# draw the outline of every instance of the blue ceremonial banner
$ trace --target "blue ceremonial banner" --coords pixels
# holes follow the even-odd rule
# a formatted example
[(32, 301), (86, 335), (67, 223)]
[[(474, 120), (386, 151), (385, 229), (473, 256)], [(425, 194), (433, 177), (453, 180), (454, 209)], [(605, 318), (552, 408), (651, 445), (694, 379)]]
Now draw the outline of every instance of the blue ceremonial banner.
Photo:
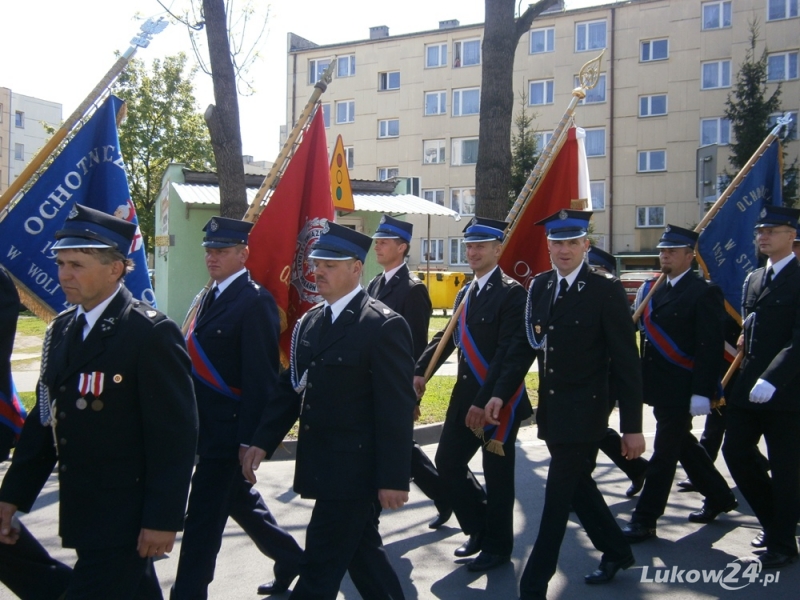
[[(77, 203), (96, 209), (137, 224), (138, 222), (128, 186), (124, 161), (121, 154), (116, 124), (116, 115), (124, 102), (111, 95), (77, 133), (0, 223), (0, 262), (29, 290), (58, 313), (69, 306), (59, 283), (54, 251), (50, 249), (55, 241), (55, 232), (62, 228), (73, 205)], [(135, 262), (135, 270), (125, 276), (125, 285), (135, 297), (154, 305), (155, 299), (149, 279), (142, 237), (138, 229), (128, 255)]]
[(765, 204), (782, 205), (782, 184), (780, 144), (776, 138), (763, 153), (707, 226), (700, 234), (697, 247), (697, 258), (707, 277), (722, 288), (727, 311), (741, 324), (741, 305), (743, 284), (748, 274), (758, 266), (757, 250), (754, 241), (754, 226)]

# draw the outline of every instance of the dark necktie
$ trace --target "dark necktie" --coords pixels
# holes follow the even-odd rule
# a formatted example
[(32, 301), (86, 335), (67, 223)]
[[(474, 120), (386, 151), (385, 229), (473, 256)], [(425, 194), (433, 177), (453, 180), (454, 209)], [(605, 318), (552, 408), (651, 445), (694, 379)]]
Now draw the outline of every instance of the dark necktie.
[(469, 293), (469, 299), (468, 297), (470, 307), (473, 306), (476, 299), (480, 290), (479, 285), (475, 281), (471, 286)]
[(330, 327), (332, 323), (332, 310), (330, 306), (325, 306), (324, 313), (320, 329), (319, 339), (323, 339)]
[(84, 342), (83, 331), (87, 321), (85, 314), (82, 313), (74, 318), (72, 328), (73, 326), (71, 347), (74, 349), (79, 347)]
[(384, 274), (382, 274), (378, 282), (376, 290), (376, 298), (379, 297), (384, 287), (385, 287), (386, 279)]
[(667, 281), (665, 288), (666, 288), (667, 292), (673, 288), (673, 286), (670, 281)]
[(766, 271), (764, 282), (762, 289), (764, 289), (768, 287), (773, 279), (774, 273), (772, 267), (769, 267)]
[(566, 294), (568, 290), (569, 285), (565, 277), (560, 280), (558, 293), (554, 301), (554, 305), (558, 303)]
[(204, 298), (202, 310), (203, 313), (207, 313), (210, 309), (214, 302), (218, 292), (218, 288), (215, 286), (209, 290)]

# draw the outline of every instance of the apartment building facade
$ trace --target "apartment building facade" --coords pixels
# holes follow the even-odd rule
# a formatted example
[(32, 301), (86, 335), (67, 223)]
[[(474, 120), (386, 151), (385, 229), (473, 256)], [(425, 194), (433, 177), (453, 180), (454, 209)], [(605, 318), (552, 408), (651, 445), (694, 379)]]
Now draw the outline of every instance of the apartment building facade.
[(59, 127), (62, 119), (62, 108), (61, 104), (17, 93), (8, 88), (0, 87), (0, 195), (8, 186), (14, 180), (43, 145), (49, 137), (42, 123), (46, 123), (53, 127)]
[[(600, 81), (576, 110), (576, 124), (587, 131), (586, 145), (591, 182), (594, 236), (600, 246), (622, 257), (625, 268), (655, 265), (654, 248), (665, 223), (694, 227), (707, 206), (697, 195), (697, 152), (699, 147), (717, 144), (717, 175), (727, 167), (731, 125), (724, 117), (725, 103), (749, 45), (751, 20), (758, 20), (757, 57), (767, 47), (769, 90), (781, 83), (783, 111), (790, 111), (794, 120), (790, 138), (797, 141), (797, 115), (800, 105), (798, 0), (633, 0), (568, 11), (559, 10), (540, 15), (518, 45), (514, 66), (515, 115), (521, 110), (519, 97), (524, 92), (541, 149), (568, 106), (580, 67), (603, 51)], [(330, 146), (341, 133), (352, 178), (406, 178), (414, 193), (471, 217), (475, 206), (475, 166), (478, 148), (478, 113), (480, 104), (482, 24), (461, 26), (457, 21), (444, 21), (438, 29), (390, 37), (386, 26), (371, 28), (370, 39), (319, 46), (290, 32), (287, 59), (287, 128), (291, 128), (323, 70), (334, 60), (334, 79), (322, 98)], [(432, 225), (430, 242), (417, 234), (408, 260), (413, 269), (430, 259), (432, 269), (467, 270), (461, 231), (463, 225), (444, 221)], [(788, 144), (788, 163), (798, 156), (799, 143)], [(428, 225), (409, 216), (422, 233)]]

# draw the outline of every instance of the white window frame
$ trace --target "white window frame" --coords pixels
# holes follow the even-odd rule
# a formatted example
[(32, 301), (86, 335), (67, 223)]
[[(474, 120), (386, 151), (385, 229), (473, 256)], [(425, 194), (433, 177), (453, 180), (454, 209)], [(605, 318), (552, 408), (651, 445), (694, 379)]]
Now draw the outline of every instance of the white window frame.
[[(637, 151), (637, 173), (661, 173), (667, 171), (667, 153), (665, 149), (659, 149), (655, 150)], [(663, 168), (658, 168), (651, 166), (651, 162), (653, 162), (653, 158), (658, 155), (663, 155)], [(642, 163), (642, 158), (645, 159), (644, 169)]]
[(25, 128), (25, 115), (24, 111), (15, 111), (14, 117), (15, 119), (15, 128)]
[(605, 211), (606, 189), (606, 184), (605, 180), (590, 180), (590, 185), (591, 205), (589, 209), (593, 211)]
[[(439, 68), (446, 67), (448, 64), (447, 54), (448, 44), (447, 42), (442, 42), (438, 43), (430, 44), (425, 45), (425, 68)], [(435, 48), (437, 49), (437, 59), (435, 63), (429, 62), (429, 50)]]
[(377, 179), (380, 181), (384, 181), (398, 177), (399, 177), (399, 167), (379, 167), (377, 170)]
[(423, 140), (423, 165), (428, 164), (446, 164), (446, 139), (439, 139)]
[[(444, 263), (444, 238), (431, 238), (430, 240), (426, 238), (422, 238), (420, 241), (420, 263)], [(429, 261), (427, 257), (428, 245), (429, 241), (433, 250), (432, 257)]]
[[(723, 1), (705, 2), (701, 4), (701, 30), (706, 31), (732, 27), (732, 2), (728, 0)], [(706, 11), (713, 8), (717, 8), (716, 23), (709, 23), (711, 15), (706, 16)]]
[[(400, 89), (400, 73), (399, 69), (394, 71), (388, 71), (379, 73), (378, 91), (392, 91)], [(391, 80), (395, 79), (394, 82)]]
[[(705, 118), (700, 120), (700, 146), (713, 144), (722, 145), (729, 145), (731, 136), (731, 123), (729, 119), (723, 117)], [(710, 139), (706, 139), (705, 134), (706, 126), (713, 126), (714, 132)]]
[(449, 265), (466, 266), (469, 264), (466, 256), (466, 245), (463, 237), (461, 238), (449, 238)]
[[(658, 206), (636, 206), (636, 228), (647, 228), (664, 227), (666, 222), (665, 206), (662, 205)], [(660, 219), (656, 218), (660, 215)]]
[(330, 114), (331, 106), (329, 102), (327, 103), (321, 103), (321, 107), (323, 114), (324, 127), (329, 129), (330, 125)]
[[(438, 116), (447, 114), (446, 102), (447, 94), (447, 90), (435, 90), (437, 91), (426, 92), (424, 96), (424, 116)], [(428, 112), (428, 98), (435, 96), (436, 98), (437, 112)]]
[(18, 161), (24, 161), (25, 157), (24, 143), (15, 143), (14, 150), (14, 159)]
[(355, 54), (346, 55), (337, 57), (337, 78), (350, 77), (355, 76), (356, 70)]
[[(478, 115), (480, 110), (480, 87), (471, 87), (469, 88), (461, 88), (453, 89), (452, 104), (452, 116), (456, 117)], [(466, 92), (477, 92), (478, 96), (478, 104), (475, 111), (467, 113), (463, 112), (463, 97)]]
[[(477, 164), (477, 151), (478, 137), (472, 136), (474, 137), (452, 138), (451, 143), (452, 148), (451, 153), (451, 166), (471, 166)], [(463, 146), (465, 142), (475, 142), (475, 162), (464, 162), (464, 157)]]
[[(798, 50), (775, 53), (770, 53), (767, 58), (767, 82), (778, 82), (798, 79)], [(773, 64), (779, 58), (782, 63), (781, 67), (782, 73), (780, 77), (775, 76)]]
[(393, 118), (391, 119), (382, 119), (378, 121), (378, 138), (383, 139), (396, 138), (400, 136), (400, 132), (399, 131), (400, 127), (398, 118)]
[(553, 136), (554, 131), (540, 131), (533, 134), (537, 144), (537, 153), (541, 153), (547, 145)]
[[(800, 0), (768, 0), (766, 21), (770, 21), (783, 20), (798, 17), (798, 4), (800, 4)], [(780, 8), (781, 12), (780, 16), (772, 16), (776, 10)]]
[[(605, 127), (598, 127), (594, 128), (585, 128), (586, 135), (585, 142), (585, 146), (587, 154), (587, 158), (601, 157), (606, 156), (607, 149), (606, 148), (607, 144), (606, 133)], [(602, 132), (603, 142), (603, 149), (602, 154), (590, 154), (590, 142), (589, 140), (590, 136), (595, 135), (600, 132)]]
[[(470, 216), (474, 215), (475, 199), (475, 187), (465, 187), (463, 188), (451, 188), (450, 190), (449, 207), (463, 216)], [(464, 204), (461, 196), (464, 192), (468, 192), (471, 197), (472, 212), (461, 211)], [(453, 208), (455, 200), (457, 208)], [(456, 200), (457, 194), (459, 197), (457, 201)]]
[(345, 160), (348, 170), (353, 170), (355, 162), (354, 159), (354, 146), (346, 146), (342, 149), (344, 149)]
[[(555, 28), (552, 26), (547, 27), (531, 29), (529, 33), (529, 54), (538, 54), (554, 52), (554, 34)], [(534, 49), (534, 36), (541, 34), (543, 38), (543, 49), (540, 50)]]
[[(721, 59), (723, 60), (711, 61), (701, 63), (701, 73), (700, 77), (701, 85), (701, 90), (723, 89), (731, 87), (731, 59)], [(709, 68), (714, 67), (716, 72), (715, 77), (716, 85), (712, 85), (706, 86), (705, 74), (707, 66)]]
[[(653, 39), (640, 41), (640, 63), (649, 62), (653, 62), (665, 60), (668, 60), (669, 56), (669, 42), (668, 38), (657, 38)], [(654, 53), (654, 45), (663, 41), (666, 45), (666, 54), (662, 57), (653, 57)], [(644, 56), (646, 52), (647, 57)]]
[[(580, 104), (589, 104), (602, 103), (606, 102), (606, 74), (602, 72), (599, 76), (597, 83), (594, 88), (587, 89), (585, 98), (580, 100)], [(580, 80), (578, 76), (574, 76), (574, 88), (580, 87)]]
[[(336, 124), (342, 124), (353, 123), (355, 119), (354, 100), (343, 100), (335, 102), (336, 116)], [(346, 106), (344, 117), (345, 118), (340, 120), (340, 106)]]
[(332, 59), (328, 57), (323, 58), (309, 59), (308, 63), (309, 67), (309, 72), (308, 83), (311, 85), (315, 85), (321, 76), (330, 64)]
[[(654, 94), (652, 95), (640, 96), (638, 104), (638, 116), (641, 118), (647, 118), (665, 116), (668, 114), (668, 94)], [(653, 100), (663, 98), (664, 100), (664, 112), (653, 112)], [(646, 104), (646, 112), (643, 111), (643, 100)]]
[[(596, 20), (575, 23), (575, 52), (584, 52), (602, 49), (606, 48), (608, 39), (607, 24), (606, 18)], [(602, 45), (593, 45), (591, 40), (590, 31), (602, 23), (603, 31), (603, 36)]]
[(422, 189), (422, 198), (428, 201), (441, 206), (445, 206), (445, 190), (442, 188), (434, 188), (430, 189)]
[[(453, 59), (453, 68), (461, 68), (473, 66), (477, 66), (481, 64), (481, 59), (482, 47), (481, 38), (469, 38), (460, 40), (454, 41)], [(465, 44), (472, 44), (477, 42), (478, 46), (477, 58), (478, 59), (468, 63), (464, 63), (463, 56), (464, 51), (463, 50)]]
[[(552, 104), (554, 103), (554, 79), (543, 79), (539, 80), (529, 80), (528, 99), (528, 106), (540, 106)], [(544, 100), (543, 102), (534, 102), (534, 95), (533, 90), (534, 86), (541, 87), (543, 89), (541, 94), (536, 94), (537, 96), (541, 95)]]

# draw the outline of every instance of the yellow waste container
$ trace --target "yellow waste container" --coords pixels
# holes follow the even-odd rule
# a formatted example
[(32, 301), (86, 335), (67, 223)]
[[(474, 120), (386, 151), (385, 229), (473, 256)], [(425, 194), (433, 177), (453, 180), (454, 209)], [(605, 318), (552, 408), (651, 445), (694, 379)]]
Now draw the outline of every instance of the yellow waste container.
[(428, 289), (432, 304), (432, 309), (451, 309), (455, 301), (456, 295), (461, 288), (472, 279), (473, 273), (434, 271), (430, 271), (430, 280), (427, 281), (427, 271), (417, 271), (416, 274), (423, 282), (427, 283)]

